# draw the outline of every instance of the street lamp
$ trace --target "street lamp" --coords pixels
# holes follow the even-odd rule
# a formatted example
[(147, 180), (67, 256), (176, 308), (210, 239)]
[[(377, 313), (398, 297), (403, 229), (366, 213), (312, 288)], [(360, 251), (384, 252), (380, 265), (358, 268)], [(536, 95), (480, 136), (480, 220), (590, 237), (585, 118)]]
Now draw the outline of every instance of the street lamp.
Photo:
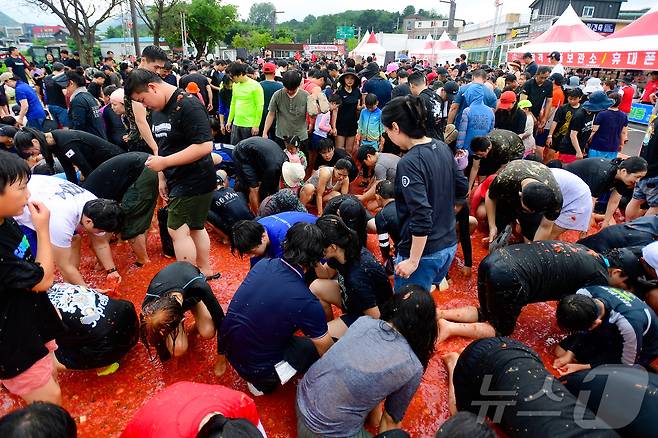
[(276, 11), (276, 10), (272, 12), (271, 27), (272, 25), (272, 37), (275, 38), (276, 26), (276, 15), (279, 14), (285, 13), (285, 11)]

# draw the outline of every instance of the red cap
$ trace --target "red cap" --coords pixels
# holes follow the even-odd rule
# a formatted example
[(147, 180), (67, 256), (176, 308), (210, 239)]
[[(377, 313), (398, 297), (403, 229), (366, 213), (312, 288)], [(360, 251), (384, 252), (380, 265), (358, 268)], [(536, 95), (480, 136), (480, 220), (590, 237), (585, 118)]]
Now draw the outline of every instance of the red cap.
[(267, 74), (275, 73), (276, 71), (276, 65), (273, 63), (268, 63), (270, 62), (263, 64), (263, 72)]
[(438, 74), (434, 72), (432, 72), (427, 75), (427, 82), (430, 83), (434, 80), (438, 78)]
[(501, 109), (509, 109), (513, 106), (517, 99), (516, 94), (512, 91), (507, 91), (503, 93), (502, 93), (498, 107)]

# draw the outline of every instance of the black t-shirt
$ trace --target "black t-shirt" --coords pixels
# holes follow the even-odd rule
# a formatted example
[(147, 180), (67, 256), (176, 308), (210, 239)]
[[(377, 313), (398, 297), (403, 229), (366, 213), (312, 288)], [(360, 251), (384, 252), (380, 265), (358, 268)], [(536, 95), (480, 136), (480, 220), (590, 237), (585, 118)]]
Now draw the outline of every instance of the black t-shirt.
[(553, 141), (552, 145), (555, 150), (559, 149), (563, 140), (570, 135), (570, 126), (573, 116), (578, 109), (573, 107), (569, 103), (561, 106), (557, 109), (553, 120), (556, 124), (556, 128), (553, 133)]
[(59, 310), (65, 329), (56, 339), (58, 347), (55, 353), (57, 359), (69, 369), (91, 369), (107, 366), (122, 358), (138, 341), (138, 318), (133, 304), (129, 301), (112, 298), (81, 286), (60, 283), (54, 285), (48, 292), (48, 297), (53, 306)]
[(99, 166), (87, 177), (82, 186), (99, 198), (110, 199), (120, 202), (130, 186), (134, 184), (145, 168), (144, 165), (149, 155), (142, 152), (127, 152), (112, 158), (106, 161)]
[(527, 117), (525, 113), (522, 109), (518, 108), (511, 112), (504, 110), (499, 110), (495, 112), (495, 128), (498, 129), (507, 130), (515, 133), (521, 136), (525, 131)]
[(88, 92), (81, 91), (77, 93), (70, 101), (69, 115), (70, 125), (71, 129), (83, 131), (94, 135), (104, 140), (106, 139), (105, 127), (100, 114), (99, 102)]
[(647, 174), (644, 178), (652, 178), (658, 175), (658, 118), (656, 118), (653, 123), (653, 134), (650, 139), (646, 147), (643, 147), (641, 150), (640, 156), (646, 160), (648, 164), (648, 170)]
[(62, 329), (62, 323), (47, 297), (47, 293), (35, 292), (30, 290), (43, 279), (44, 272), (41, 266), (35, 262), (29, 243), (14, 219), (6, 218), (0, 226), (0, 296), (0, 379), (10, 379), (25, 371), (37, 361), (49, 353), (44, 344), (54, 339)]
[(190, 73), (180, 78), (179, 84), (179, 88), (185, 90), (188, 84), (192, 82), (196, 83), (204, 100), (204, 104), (207, 106), (209, 102), (209, 98), (207, 88), (206, 88), (209, 84), (208, 78), (198, 73)]
[(56, 144), (51, 146), (53, 154), (58, 158), (66, 174), (67, 179), (72, 182), (76, 183), (78, 182), (75, 170), (73, 166), (77, 166), (83, 176), (87, 177), (98, 167), (106, 161), (125, 152), (121, 148), (101, 138), (86, 132), (72, 129), (67, 130), (61, 129), (51, 131)]
[[(502, 166), (514, 160), (522, 159), (524, 151), (524, 144), (522, 139), (515, 133), (511, 131), (503, 129), (495, 129), (485, 136), (491, 141), (491, 150), (488, 152), (487, 157), (482, 159), (482, 165), (483, 170), (486, 168), (490, 169), (490, 174), (496, 172)], [(473, 159), (479, 159), (478, 155), (474, 155)]]
[(581, 107), (574, 113), (570, 124), (568, 133), (562, 140), (558, 151), (565, 154), (575, 155), (576, 151), (573, 145), (570, 137), (571, 131), (576, 131), (579, 145), (582, 152), (584, 152), (591, 133), (595, 114), (587, 111)]
[(211, 316), (214, 326), (218, 331), (224, 317), (224, 313), (206, 280), (204, 275), (200, 272), (198, 268), (187, 262), (175, 262), (160, 270), (151, 281), (147, 290), (146, 295), (142, 303), (142, 309), (148, 304), (157, 300), (162, 297), (174, 292), (181, 292), (183, 295), (183, 311), (188, 311), (200, 301), (205, 304)]
[(333, 167), (339, 159), (347, 159), (352, 164), (352, 168), (349, 174), (350, 181), (354, 181), (358, 175), (358, 169), (353, 159), (349, 153), (344, 149), (334, 148), (334, 153), (330, 161), (325, 160), (319, 153), (314, 165), (314, 169), (319, 170), (320, 166)]
[(588, 410), (581, 411), (582, 407), (574, 396), (547, 371), (537, 353), (521, 342), (505, 337), (497, 337), (477, 340), (471, 343), (460, 356), (454, 371), (454, 383), (457, 408), (479, 415), (482, 407), (486, 407), (486, 413), (491, 417), (502, 415), (496, 421), (509, 437), (557, 437), (561, 438), (590, 437), (617, 437), (616, 432), (602, 428), (597, 430), (589, 429), (577, 422), (576, 418), (591, 419), (593, 416)]
[(527, 65), (525, 71), (531, 75), (531, 76), (535, 76), (536, 73), (538, 69), (538, 66), (536, 62), (534, 61), (531, 62), (531, 63)]
[(550, 301), (559, 299), (566, 295), (573, 294), (582, 287), (593, 285), (608, 285), (608, 273), (606, 265), (602, 257), (595, 252), (582, 245), (558, 241), (539, 241), (528, 244), (517, 244), (502, 248), (486, 257), (481, 264), (486, 266), (489, 278), (498, 278), (514, 275), (522, 288), (517, 297), (517, 304), (521, 306), (531, 303)]
[(240, 220), (244, 220), (253, 219), (254, 217), (245, 200), (231, 188), (226, 188), (222, 187), (213, 192), (213, 198), (208, 215), (208, 221), (225, 232), (230, 231), (233, 225)]
[(123, 121), (122, 117), (113, 110), (110, 105), (107, 105), (102, 112), (102, 117), (105, 125), (107, 138), (110, 142), (118, 146), (124, 150), (127, 150), (127, 144), (123, 137), (128, 133), (127, 128)]
[(401, 97), (403, 97), (411, 94), (411, 92), (410, 87), (408, 83), (404, 83), (396, 86), (392, 91), (392, 98)]
[(564, 169), (578, 176), (589, 186), (593, 198), (598, 198), (607, 193), (615, 186), (615, 177), (618, 167), (613, 161), (603, 158), (586, 158), (574, 162), (564, 166)]
[(240, 142), (236, 147), (233, 154), (234, 158), (238, 156), (242, 164), (247, 164), (257, 171), (262, 173), (256, 176), (262, 177), (265, 172), (272, 170), (280, 170), (284, 162), (287, 161), (287, 157), (278, 144), (271, 140), (260, 137), (250, 137)]
[(399, 224), (395, 202), (391, 202), (384, 207), (375, 215), (375, 223), (378, 235), (387, 234), (392, 238), (395, 245), (399, 242), (400, 238)]
[(563, 201), (562, 194), (558, 184), (549, 168), (542, 164), (537, 162), (525, 160), (514, 160), (507, 165), (496, 177), (492, 182), (488, 191), (489, 197), (497, 202), (496, 209), (496, 214), (498, 218), (500, 215), (507, 216), (521, 210), (521, 203), (519, 194), (522, 190), (521, 184), (524, 179), (529, 178), (534, 179), (546, 185), (552, 189), (554, 196), (546, 200), (545, 207), (542, 212), (547, 219), (554, 220), (559, 217)]
[[(63, 88), (54, 80), (53, 75), (49, 75), (44, 78), (44, 88), (46, 99), (48, 105), (54, 105), (58, 106), (62, 108), (67, 108), (66, 99), (63, 93)], [(56, 78), (61, 78), (65, 75), (61, 75)]]
[(552, 98), (553, 86), (551, 82), (547, 80), (540, 87), (534, 78), (530, 80), (526, 81), (520, 93), (528, 95), (528, 99), (532, 104), (531, 111), (537, 119), (538, 118), (544, 105), (545, 99)]
[[(152, 112), (152, 131), (159, 148), (158, 152), (160, 156), (168, 156), (181, 151), (193, 144), (200, 144), (213, 141), (207, 114), (205, 108), (196, 97), (191, 96), (179, 89), (174, 92), (162, 112)], [(216, 186), (216, 178), (210, 152), (206, 156), (194, 162), (180, 166), (172, 167), (164, 170), (170, 197), (192, 196), (208, 193), (214, 190)]]
[(360, 253), (360, 258), (345, 265), (332, 264), (337, 268), (341, 275), (345, 287), (341, 289), (341, 295), (342, 307), (345, 313), (352, 315), (362, 315), (364, 311), (376, 306), (381, 306), (393, 296), (393, 293), (388, 276), (383, 266), (377, 261), (372, 253), (362, 246)]
[(436, 93), (431, 88), (427, 88), (418, 95), (425, 105), (427, 115), (426, 124), (426, 136), (443, 141), (443, 132), (440, 128), (440, 125), (442, 117), (442, 106)]
[(102, 92), (102, 86), (98, 84), (92, 81), (92, 82), (87, 85), (87, 91), (95, 98), (100, 101), (101, 96)]
[(16, 58), (9, 56), (5, 60), (5, 64), (7, 68), (11, 68), (14, 75), (19, 77), (23, 82), (28, 83), (26, 72), (26, 66), (21, 57)]

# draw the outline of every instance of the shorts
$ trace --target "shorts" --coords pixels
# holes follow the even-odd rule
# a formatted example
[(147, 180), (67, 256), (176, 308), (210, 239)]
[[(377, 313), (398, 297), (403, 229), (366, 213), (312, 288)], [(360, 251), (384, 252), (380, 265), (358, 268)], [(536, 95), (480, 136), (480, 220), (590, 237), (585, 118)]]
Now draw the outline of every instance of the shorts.
[(121, 233), (122, 240), (128, 240), (138, 236), (144, 233), (150, 228), (154, 212), (158, 197), (158, 177), (156, 173), (146, 167), (132, 186), (127, 190), (122, 199), (121, 203), (121, 207), (125, 215), (124, 223)]
[(568, 230), (575, 230), (584, 232), (588, 231), (593, 209), (591, 194), (587, 192), (565, 204), (563, 204), (559, 217), (553, 222), (557, 225)]
[[(403, 286), (411, 284), (419, 286), (429, 292), (433, 284), (440, 283), (446, 276), (454, 258), (457, 248), (457, 244), (452, 246), (421, 257), (418, 267), (409, 278), (402, 278), (395, 274), (394, 281), (394, 290), (397, 294)], [(396, 265), (409, 258), (396, 255), (395, 262)]]
[(173, 230), (177, 230), (183, 225), (187, 225), (192, 230), (203, 230), (206, 221), (212, 200), (213, 191), (202, 195), (184, 196), (170, 199), (168, 205), (168, 214), (167, 227)]
[(245, 139), (249, 138), (253, 136), (251, 130), (253, 129), (250, 127), (242, 127), (233, 125), (231, 130), (231, 134), (230, 141), (231, 139), (231, 144), (236, 145), (241, 141)]
[(44, 386), (53, 375), (54, 367), (54, 360), (52, 354), (58, 348), (55, 340), (52, 340), (43, 345), (48, 349), (48, 354), (34, 363), (30, 368), (18, 375), (10, 379), (0, 381), (11, 393), (19, 396), (23, 396), (31, 392)]
[(658, 176), (654, 176), (656, 177), (645, 178), (641, 180), (637, 183), (633, 192), (632, 198), (635, 199), (645, 201), (648, 203), (649, 207), (658, 207)]
[(513, 332), (519, 315), (523, 306), (527, 304), (523, 298), (524, 289), (515, 274), (502, 267), (491, 266), (485, 262), (480, 265), (478, 273), (478, 297), (480, 305), (479, 312), (479, 320), (488, 322), (495, 328), (497, 336), (509, 336)]
[[(298, 405), (296, 404), (297, 431), (297, 438), (323, 438), (323, 435), (317, 434), (310, 430), (306, 425), (303, 418)], [(360, 431), (356, 434), (351, 436), (350, 438), (371, 438), (372, 436), (363, 426)]]
[(313, 133), (310, 140), (310, 146), (309, 150), (316, 151), (320, 150), (321, 141), (326, 140), (327, 136), (323, 137), (314, 133)]

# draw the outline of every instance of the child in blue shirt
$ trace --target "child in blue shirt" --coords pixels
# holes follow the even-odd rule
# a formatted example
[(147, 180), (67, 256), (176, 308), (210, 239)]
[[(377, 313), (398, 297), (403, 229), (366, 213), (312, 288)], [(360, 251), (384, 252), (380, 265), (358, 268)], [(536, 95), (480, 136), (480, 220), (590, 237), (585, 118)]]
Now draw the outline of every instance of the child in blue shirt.
[(362, 109), (358, 123), (358, 129), (356, 139), (356, 144), (362, 146), (367, 145), (375, 147), (375, 149), (380, 150), (380, 145), (383, 145), (383, 140), (384, 127), (381, 120), (382, 110), (378, 106), (378, 100), (375, 94), (371, 93), (366, 95), (365, 100), (366, 108)]

